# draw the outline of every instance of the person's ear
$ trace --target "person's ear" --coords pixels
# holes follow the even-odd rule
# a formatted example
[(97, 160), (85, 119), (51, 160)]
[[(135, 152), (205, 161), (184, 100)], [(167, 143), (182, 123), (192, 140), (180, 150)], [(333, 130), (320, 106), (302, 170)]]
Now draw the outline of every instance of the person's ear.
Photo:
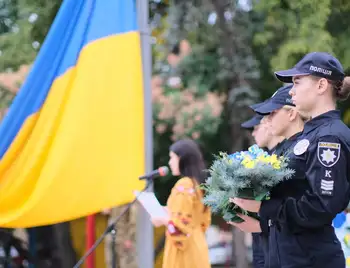
[(322, 78), (318, 80), (317, 86), (317, 90), (318, 94), (322, 95), (327, 91), (329, 86), (329, 82), (324, 78)]
[(289, 112), (289, 121), (291, 122), (295, 120), (298, 114), (298, 112), (294, 109), (290, 109)]

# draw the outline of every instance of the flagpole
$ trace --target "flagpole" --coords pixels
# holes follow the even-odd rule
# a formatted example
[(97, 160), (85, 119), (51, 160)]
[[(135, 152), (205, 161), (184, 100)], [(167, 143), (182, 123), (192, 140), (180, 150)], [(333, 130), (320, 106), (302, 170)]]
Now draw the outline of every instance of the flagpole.
[[(151, 39), (148, 21), (149, 19), (149, 0), (136, 0), (138, 22), (141, 39), (142, 60), (144, 99), (144, 114), (145, 160), (145, 171), (150, 172), (153, 168), (153, 142), (152, 119), (151, 84), (152, 68)], [(154, 255), (153, 232), (153, 227), (146, 212), (140, 207), (138, 207), (137, 220), (137, 229), (136, 236), (138, 263), (138, 268), (154, 268)], [(154, 191), (151, 184), (150, 191)]]

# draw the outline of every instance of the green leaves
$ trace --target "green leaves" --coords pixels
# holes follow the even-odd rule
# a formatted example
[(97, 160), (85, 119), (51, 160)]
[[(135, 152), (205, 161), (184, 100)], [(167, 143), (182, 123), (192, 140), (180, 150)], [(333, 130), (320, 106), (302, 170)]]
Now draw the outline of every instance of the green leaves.
[(325, 0), (319, 1), (315, 0), (289, 1), (287, 5), (281, 5), (279, 0), (273, 0), (268, 3), (259, 1), (255, 6), (255, 11), (265, 14), (263, 31), (259, 32), (255, 35), (254, 41), (257, 45), (264, 46), (268, 46), (272, 43), (279, 46), (276, 54), (272, 55), (271, 62), (273, 70), (290, 68), (299, 60), (302, 55), (312, 51), (326, 51), (334, 54), (337, 41), (329, 30), (327, 23), (331, 16), (333, 6), (331, 0)]
[(232, 158), (225, 153), (220, 153), (212, 164), (209, 170), (210, 176), (202, 186), (205, 192), (203, 203), (211, 207), (214, 213), (219, 214), (227, 221), (240, 222), (241, 220), (237, 215), (238, 213), (242, 214), (246, 214), (253, 217), (257, 217), (256, 213), (249, 213), (229, 202), (229, 198), (236, 197), (260, 201), (268, 198), (270, 189), (283, 180), (288, 179), (294, 174), (294, 171), (288, 168), (288, 158), (283, 158), (280, 169), (276, 170), (270, 165), (259, 163), (252, 169), (246, 168), (242, 165), (240, 160), (236, 160)]
[(0, 34), (6, 33), (12, 31), (12, 28), (15, 24), (18, 18), (18, 5), (17, 0), (2, 0), (0, 3)]
[(19, 32), (10, 32), (0, 35), (0, 46), (1, 56), (0, 67), (0, 71), (11, 70), (17, 70), (18, 67), (23, 64), (30, 64), (35, 57), (37, 52), (33, 46), (32, 42), (30, 40), (30, 31), (31, 27), (30, 24), (25, 21), (18, 21), (18, 26)]

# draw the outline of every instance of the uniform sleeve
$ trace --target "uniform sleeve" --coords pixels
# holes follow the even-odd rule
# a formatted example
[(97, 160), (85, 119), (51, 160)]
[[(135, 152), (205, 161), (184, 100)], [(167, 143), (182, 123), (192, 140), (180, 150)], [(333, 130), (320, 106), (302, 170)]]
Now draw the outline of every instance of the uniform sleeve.
[(168, 207), (170, 214), (170, 220), (167, 227), (167, 238), (171, 240), (177, 248), (181, 249), (185, 249), (187, 240), (192, 234), (193, 228), (193, 222), (192, 218), (194, 213), (194, 206), (196, 199), (196, 192), (193, 186), (192, 180), (188, 178), (184, 178), (179, 180), (174, 187), (169, 198)]
[(289, 197), (284, 200), (271, 200), (264, 202), (260, 211), (264, 214), (269, 214), (270, 218), (275, 219), (279, 222), (287, 224), (292, 231), (297, 231), (300, 227), (305, 228), (317, 228), (331, 223), (334, 217), (346, 207), (349, 201), (349, 185), (347, 167), (348, 157), (346, 148), (341, 148), (343, 146), (337, 137), (333, 136), (324, 136), (317, 141), (317, 145), (313, 147), (314, 149), (309, 151), (306, 164), (306, 176), (311, 190), (306, 191), (300, 198), (295, 198)]

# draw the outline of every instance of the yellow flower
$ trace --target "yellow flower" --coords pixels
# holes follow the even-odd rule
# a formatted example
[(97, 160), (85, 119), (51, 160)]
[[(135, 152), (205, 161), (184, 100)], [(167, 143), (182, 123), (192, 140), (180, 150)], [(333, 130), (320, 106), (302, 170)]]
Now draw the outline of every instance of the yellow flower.
[(347, 257), (346, 260), (346, 265), (347, 267), (350, 266), (350, 257)]
[(245, 165), (243, 166), (249, 169), (251, 169), (255, 167), (255, 161), (249, 160), (251, 161), (247, 161), (244, 163), (241, 164)]
[(281, 167), (281, 165), (280, 161), (276, 161), (278, 162), (274, 162), (272, 165), (274, 169), (280, 169)]
[(252, 161), (252, 159), (248, 156), (244, 156), (243, 161), (242, 159), (242, 164), (245, 162)]
[(346, 234), (344, 238), (342, 239), (344, 239), (344, 243), (349, 247), (350, 245), (349, 241), (350, 243), (350, 234)]
[(261, 155), (257, 157), (257, 161), (259, 162), (266, 163), (270, 163), (270, 156), (267, 156)]
[(276, 154), (272, 154), (270, 158), (270, 163), (272, 164), (276, 162), (277, 160), (278, 162), (277, 155)]
[(250, 169), (250, 168), (254, 168), (255, 166), (255, 161), (253, 160), (248, 156), (246, 156), (241, 163), (243, 166)]

